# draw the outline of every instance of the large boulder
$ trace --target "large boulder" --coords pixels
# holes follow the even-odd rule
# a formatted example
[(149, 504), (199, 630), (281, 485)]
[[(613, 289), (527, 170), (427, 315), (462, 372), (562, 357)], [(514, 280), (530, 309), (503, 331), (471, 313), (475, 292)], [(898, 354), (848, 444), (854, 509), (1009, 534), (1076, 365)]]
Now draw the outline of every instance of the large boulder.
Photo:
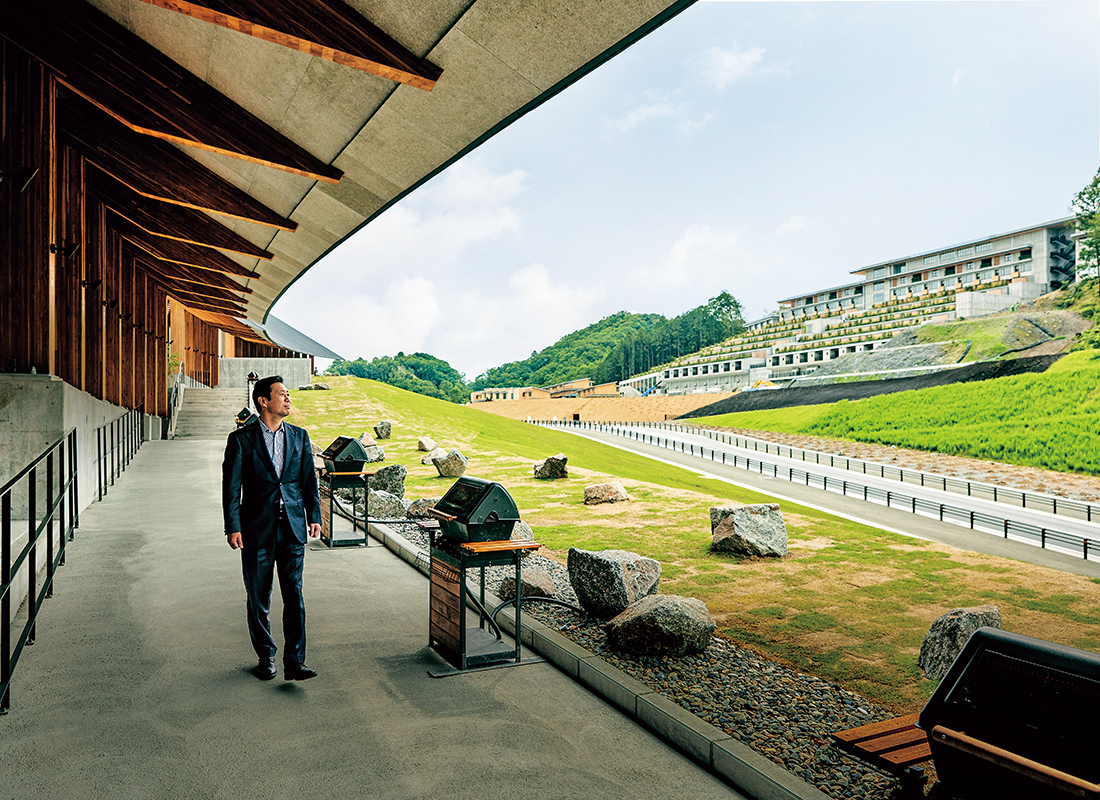
[(371, 519), (407, 519), (408, 502), (388, 492), (368, 489), (367, 494), (367, 516)]
[(777, 504), (758, 504), (736, 507), (710, 508), (710, 517), (712, 532), (712, 550), (719, 552), (730, 552), (749, 556), (780, 557), (788, 554), (788, 541), (787, 532), (780, 508)]
[(367, 480), (368, 487), (377, 491), (384, 491), (403, 499), (405, 495), (405, 481), (408, 471), (406, 467), (400, 464), (392, 464), (379, 469), (371, 476)]
[(407, 516), (411, 519), (426, 519), (431, 517), (426, 510), (435, 506), (441, 498), (421, 498), (412, 501), (407, 510)]
[(631, 604), (642, 597), (656, 593), (661, 573), (660, 563), (656, 560), (623, 550), (607, 550), (595, 552), (571, 548), (568, 553), (567, 566), (571, 583), (581, 605), (590, 616), (600, 619), (610, 619), (621, 613)]
[(387, 440), (391, 438), (392, 424), (390, 420), (383, 420), (374, 426), (375, 437), (379, 439)]
[(438, 446), (434, 440), (427, 436), (423, 436), (418, 439), (418, 443), (417, 447), (418, 451), (426, 452), (430, 452), (438, 447)]
[(367, 463), (377, 463), (385, 460), (385, 453), (383, 448), (377, 444), (376, 440), (371, 436), (369, 432), (364, 432), (358, 437), (358, 440), (365, 450)]
[(584, 487), (584, 503), (588, 505), (626, 501), (630, 499), (623, 484), (616, 480), (611, 482)]
[[(521, 574), (522, 597), (546, 597), (551, 598), (555, 597), (556, 588), (552, 578), (545, 570), (535, 569), (524, 569)], [(506, 601), (514, 599), (516, 595), (516, 585), (514, 577), (505, 577), (501, 582), (498, 589), (498, 595), (502, 601)]]
[[(534, 536), (532, 528), (525, 522), (521, 520), (516, 520), (510, 538), (511, 541), (529, 542), (534, 542)], [(524, 559), (538, 551), (533, 548), (520, 551), (520, 556)]]
[(428, 453), (421, 459), (421, 463), (426, 465), (432, 463), (437, 458), (442, 458), (446, 457), (446, 452), (443, 448), (437, 447)]
[(928, 680), (938, 680), (943, 678), (973, 633), (980, 627), (1001, 628), (1001, 615), (998, 607), (991, 605), (953, 609), (936, 620), (924, 638), (919, 655), (918, 664)]
[(633, 655), (654, 656), (681, 656), (704, 651), (710, 642), (716, 627), (704, 603), (697, 599), (671, 595), (649, 595), (638, 600), (609, 622), (606, 629), (608, 646), (617, 651)]
[(453, 478), (461, 477), (465, 472), (469, 462), (468, 458), (457, 450), (452, 450), (442, 457), (433, 458), (432, 462), (436, 468), (439, 476)]
[(560, 453), (535, 463), (534, 468), (534, 478), (539, 479), (548, 480), (566, 478), (568, 477), (567, 466), (567, 457)]

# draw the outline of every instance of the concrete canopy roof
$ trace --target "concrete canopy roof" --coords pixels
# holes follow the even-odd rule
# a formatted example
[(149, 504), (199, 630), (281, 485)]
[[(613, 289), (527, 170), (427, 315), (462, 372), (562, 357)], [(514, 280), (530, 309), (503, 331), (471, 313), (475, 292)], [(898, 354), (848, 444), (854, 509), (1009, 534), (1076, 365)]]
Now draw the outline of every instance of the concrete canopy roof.
[[(319, 161), (335, 169), (320, 179), (226, 153), (231, 149), (180, 144), (181, 137), (164, 135), (182, 153), (274, 213), (263, 225), (252, 215), (205, 214), (240, 237), (229, 247), (215, 243), (214, 256), (230, 259), (243, 269), (230, 275), (224, 265), (213, 267), (224, 292), (226, 276), (240, 287), (235, 315), (263, 324), (281, 294), (325, 254), (396, 201), (515, 120), (690, 5), (691, 0), (348, 0), (347, 5), (411, 54), (410, 58), (442, 70), (430, 91), (338, 62), (330, 50), (322, 57), (264, 40), (263, 26), (233, 22), (232, 9), (249, 5), (239, 0), (87, 0), (94, 7)], [(333, 7), (333, 0), (268, 0), (274, 16), (306, 19), (321, 6)], [(136, 130), (140, 128), (73, 84), (74, 91)], [(159, 256), (173, 262), (195, 264), (194, 256)], [(251, 36), (230, 28), (235, 27), (253, 30)]]

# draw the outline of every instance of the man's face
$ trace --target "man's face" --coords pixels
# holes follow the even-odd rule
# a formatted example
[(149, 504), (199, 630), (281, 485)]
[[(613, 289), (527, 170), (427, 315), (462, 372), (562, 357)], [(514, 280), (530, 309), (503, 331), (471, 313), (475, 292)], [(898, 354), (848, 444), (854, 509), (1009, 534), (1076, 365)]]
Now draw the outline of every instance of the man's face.
[(289, 392), (282, 383), (276, 383), (272, 385), (269, 397), (263, 405), (265, 411), (281, 419), (286, 417), (290, 414), (291, 402)]

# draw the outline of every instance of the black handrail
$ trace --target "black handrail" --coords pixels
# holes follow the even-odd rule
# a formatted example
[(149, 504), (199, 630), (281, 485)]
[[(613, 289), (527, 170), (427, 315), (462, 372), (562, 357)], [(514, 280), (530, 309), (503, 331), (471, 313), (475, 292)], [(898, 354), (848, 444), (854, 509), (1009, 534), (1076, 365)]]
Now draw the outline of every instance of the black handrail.
[(128, 411), (111, 422), (96, 429), (97, 500), (101, 501), (107, 492), (109, 486), (113, 486), (116, 478), (121, 474), (144, 441), (144, 432), (142, 424), (143, 412), (140, 408)]
[[(1008, 539), (1010, 534), (1025, 540), (1035, 540), (1044, 549), (1048, 543), (1081, 550), (1083, 559), (1089, 560), (1090, 547), (1095, 551), (1095, 543), (1088, 537), (1012, 520), (996, 515), (979, 512), (866, 485), (767, 462), (642, 433), (632, 432), (627, 437), (676, 451), (678, 443), (680, 452), (706, 458), (709, 452), (710, 460), (766, 474), (845, 495), (862, 495), (862, 500), (882, 502), (889, 508), (899, 508), (915, 514), (921, 512), (939, 519), (968, 525), (970, 529), (982, 529), (1003, 534), (1003, 538)], [(610, 428), (626, 426), (620, 423), (603, 423), (560, 421), (536, 424), (560, 425), (612, 432)], [(669, 426), (669, 429), (685, 432), (682, 426)]]
[[(38, 616), (44, 600), (52, 596), (56, 569), (64, 564), (67, 542), (72, 541), (78, 524), (77, 437), (73, 427), (0, 489), (0, 621), (0, 714), (7, 714), (10, 708), (10, 690), (12, 675), (25, 646), (35, 643)], [(13, 562), (12, 492), (24, 481), (27, 500), (27, 540)], [(14, 608), (12, 593), (15, 579), (25, 565), (27, 580), (27, 618), (13, 649), (11, 636)], [(45, 565), (46, 573), (42, 586), (38, 586), (38, 548), (44, 538), (46, 549)], [(45, 503), (40, 520), (37, 492), (43, 461), (46, 472), (41, 477), (45, 487)]]

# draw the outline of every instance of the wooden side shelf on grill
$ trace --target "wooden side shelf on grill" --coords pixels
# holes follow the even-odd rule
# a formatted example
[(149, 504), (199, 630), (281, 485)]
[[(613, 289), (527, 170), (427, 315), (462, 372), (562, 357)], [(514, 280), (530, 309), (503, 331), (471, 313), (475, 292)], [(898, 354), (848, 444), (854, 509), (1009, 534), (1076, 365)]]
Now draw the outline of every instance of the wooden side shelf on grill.
[(919, 715), (913, 714), (832, 734), (834, 742), (842, 749), (887, 771), (898, 774), (910, 766), (931, 759), (931, 753), (927, 732), (914, 727)]

